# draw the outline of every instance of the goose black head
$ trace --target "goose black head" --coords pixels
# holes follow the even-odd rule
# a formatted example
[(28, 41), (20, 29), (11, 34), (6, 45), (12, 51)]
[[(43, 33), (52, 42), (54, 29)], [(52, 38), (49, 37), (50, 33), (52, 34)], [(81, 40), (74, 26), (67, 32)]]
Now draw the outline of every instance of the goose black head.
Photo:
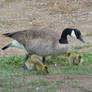
[(79, 40), (84, 43), (85, 43), (85, 42), (82, 37), (81, 32), (77, 29), (70, 29), (72, 30), (70, 36)]
[(77, 29), (69, 28), (68, 28), (64, 29), (64, 31), (62, 33), (61, 37), (59, 41), (61, 43), (68, 43), (67, 36), (68, 35), (69, 35), (74, 38), (79, 40), (84, 43), (85, 43), (85, 42), (82, 37), (81, 34), (81, 32)]

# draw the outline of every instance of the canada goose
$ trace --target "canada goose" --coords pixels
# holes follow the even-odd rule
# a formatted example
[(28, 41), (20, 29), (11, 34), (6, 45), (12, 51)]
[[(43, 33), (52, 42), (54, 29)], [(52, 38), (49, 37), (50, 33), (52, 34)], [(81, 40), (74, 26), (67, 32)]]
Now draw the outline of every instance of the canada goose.
[(81, 63), (82, 63), (83, 60), (81, 55), (71, 55), (71, 53), (67, 53), (67, 55), (70, 65), (77, 65)]
[(57, 54), (61, 54), (67, 52), (69, 47), (68, 44), (67, 35), (71, 35), (70, 36), (79, 40), (83, 42), (83, 43), (86, 42), (82, 39), (81, 34), (81, 32), (77, 29), (68, 28), (64, 29), (61, 35), (61, 37), (59, 37), (59, 35), (56, 31), (43, 29), (35, 29), (20, 31), (12, 33), (8, 33), (2, 34), (8, 37), (10, 37), (14, 39), (23, 45), (26, 50), (27, 50), (28, 54), (26, 56), (25, 61), (27, 60), (30, 55), (35, 54), (36, 54), (43, 57), (43, 63), (45, 63), (45, 57), (51, 55)]
[(25, 63), (25, 68), (27, 68), (27, 70), (42, 70), (48, 73), (48, 67), (42, 63), (42, 58), (41, 57), (36, 55), (32, 55), (32, 57), (31, 55)]

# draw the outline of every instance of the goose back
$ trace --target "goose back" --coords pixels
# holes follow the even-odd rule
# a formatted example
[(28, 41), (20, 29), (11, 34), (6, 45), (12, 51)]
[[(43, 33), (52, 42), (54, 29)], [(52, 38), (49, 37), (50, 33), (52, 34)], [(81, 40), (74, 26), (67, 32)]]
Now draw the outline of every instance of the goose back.
[(52, 30), (44, 29), (39, 29), (35, 28), (37, 29), (34, 28), (30, 30), (28, 30), (20, 31), (12, 33), (11, 32), (11, 36), (10, 37), (14, 39), (15, 39), (21, 43), (23, 43), (23, 41), (26, 41), (34, 39), (38, 39), (41, 38), (39, 39), (49, 40), (53, 40), (54, 38), (54, 41), (58, 41), (56, 40), (59, 39), (59, 35), (56, 31)]

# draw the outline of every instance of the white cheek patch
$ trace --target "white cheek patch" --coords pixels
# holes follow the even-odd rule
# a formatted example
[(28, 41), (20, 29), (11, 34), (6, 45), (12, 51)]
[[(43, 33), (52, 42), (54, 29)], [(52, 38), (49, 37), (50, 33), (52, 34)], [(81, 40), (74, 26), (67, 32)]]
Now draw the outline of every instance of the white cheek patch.
[(76, 39), (77, 38), (74, 30), (72, 30), (71, 34), (71, 38), (72, 37)]

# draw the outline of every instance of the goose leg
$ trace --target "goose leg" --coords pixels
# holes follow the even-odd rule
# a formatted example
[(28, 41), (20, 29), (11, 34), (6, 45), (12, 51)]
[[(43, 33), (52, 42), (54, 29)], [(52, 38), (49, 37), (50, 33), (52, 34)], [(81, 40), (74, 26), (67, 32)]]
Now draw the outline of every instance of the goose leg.
[(25, 63), (28, 59), (30, 55), (31, 54), (27, 54), (25, 58), (24, 65), (24, 70), (28, 70), (27, 65), (26, 67)]
[(46, 60), (44, 56), (43, 55), (42, 60), (42, 61), (44, 65)]

